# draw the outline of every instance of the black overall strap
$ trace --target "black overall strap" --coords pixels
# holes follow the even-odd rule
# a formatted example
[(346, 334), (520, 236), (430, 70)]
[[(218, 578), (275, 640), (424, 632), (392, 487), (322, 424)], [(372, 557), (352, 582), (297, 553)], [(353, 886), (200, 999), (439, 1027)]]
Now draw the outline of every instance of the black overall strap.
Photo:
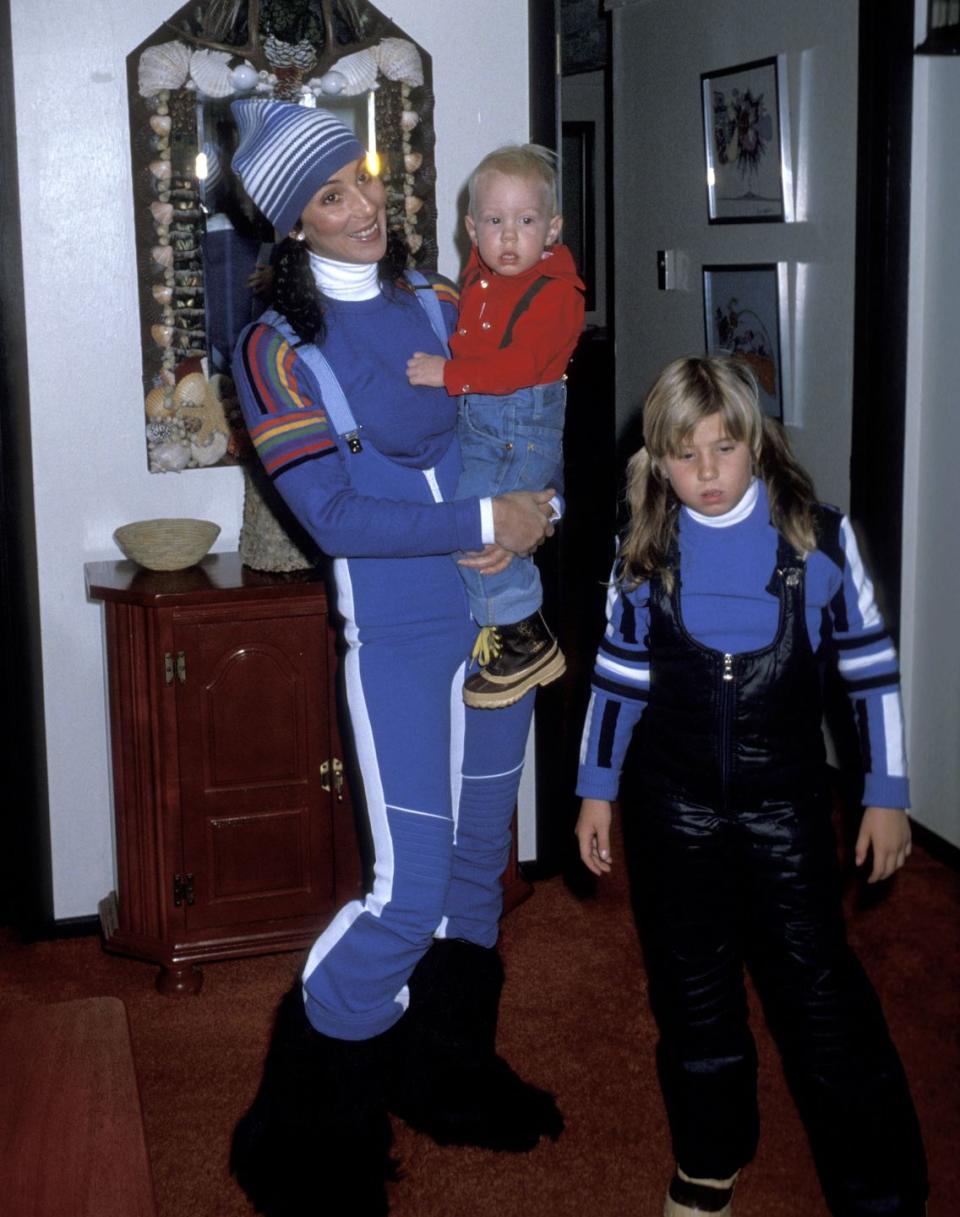
[(546, 276), (540, 276), (530, 284), (515, 306), (506, 326), (499, 348), (502, 349), (508, 346), (512, 340), (513, 329), (519, 319), (542, 289), (552, 280)]
[(805, 560), (804, 555), (796, 550), (783, 535), (778, 533), (778, 545), (775, 569), (765, 590), (772, 595), (778, 595), (777, 579), (782, 577), (787, 587), (793, 588), (798, 585), (805, 570)]

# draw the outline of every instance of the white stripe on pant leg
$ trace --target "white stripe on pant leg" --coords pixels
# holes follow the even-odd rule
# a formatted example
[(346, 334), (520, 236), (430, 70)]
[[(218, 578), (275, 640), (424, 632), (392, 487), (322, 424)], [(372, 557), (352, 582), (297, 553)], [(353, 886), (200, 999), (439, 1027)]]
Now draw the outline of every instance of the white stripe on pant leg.
[[(462, 688), (465, 675), (465, 664), (461, 664), (454, 676), (451, 686), (450, 713), (450, 764), (451, 810), (453, 821), (453, 845), (456, 846), (463, 778), (462, 771), (465, 740), (465, 708), (462, 695)], [(449, 918), (444, 914), (433, 936), (441, 939), (446, 937)]]
[(465, 708), (462, 691), (465, 674), (465, 663), (459, 666), (454, 676), (451, 686), (450, 709), (450, 766), (451, 812), (453, 820), (453, 844), (456, 845), (463, 777), (462, 771), (465, 746)]
[(363, 902), (352, 901), (342, 909), (313, 945), (302, 974), (306, 979), (341, 939), (360, 914), (365, 911), (378, 918), (391, 899), (394, 874), (394, 854), (377, 754), (359, 666), (362, 646), (354, 615), (353, 591), (348, 562), (342, 558), (333, 562), (338, 594), (338, 608), (344, 620), (344, 632), (348, 647), (344, 660), (347, 698), (357, 759), (363, 786), (364, 798), (374, 849), (374, 886)]

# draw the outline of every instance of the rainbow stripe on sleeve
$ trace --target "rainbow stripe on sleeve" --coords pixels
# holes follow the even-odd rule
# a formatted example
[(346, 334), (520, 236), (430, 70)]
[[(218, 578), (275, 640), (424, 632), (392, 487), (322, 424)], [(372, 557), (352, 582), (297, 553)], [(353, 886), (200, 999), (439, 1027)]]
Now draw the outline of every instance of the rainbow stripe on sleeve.
[(246, 337), (240, 355), (255, 408), (261, 420), (247, 419), (250, 436), (267, 473), (272, 478), (300, 463), (336, 451), (336, 442), (325, 409), (313, 401), (298, 379), (296, 353), (276, 331), (267, 326), (256, 326)]

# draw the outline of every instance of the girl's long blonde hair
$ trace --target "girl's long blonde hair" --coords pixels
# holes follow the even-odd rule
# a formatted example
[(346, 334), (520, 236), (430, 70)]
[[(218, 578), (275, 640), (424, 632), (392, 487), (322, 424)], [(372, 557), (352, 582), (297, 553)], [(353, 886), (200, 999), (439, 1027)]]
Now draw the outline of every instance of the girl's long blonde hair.
[(725, 356), (679, 358), (665, 367), (645, 400), (643, 415), (644, 446), (628, 461), (626, 495), (630, 516), (621, 546), (616, 582), (630, 589), (659, 573), (669, 590), (673, 582), (669, 558), (680, 506), (662, 463), (665, 457), (677, 457), (700, 421), (719, 412), (728, 437), (746, 443), (753, 456), (754, 473), (766, 483), (772, 524), (801, 554), (812, 552), (817, 546), (813, 511), (815, 496), (812, 480), (794, 458), (782, 425), (760, 412), (756, 380), (748, 364), (741, 358)]

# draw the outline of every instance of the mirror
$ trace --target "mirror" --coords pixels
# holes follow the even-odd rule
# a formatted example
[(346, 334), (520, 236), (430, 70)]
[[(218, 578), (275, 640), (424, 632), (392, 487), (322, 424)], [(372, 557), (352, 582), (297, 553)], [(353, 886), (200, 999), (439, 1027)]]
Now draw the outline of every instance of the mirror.
[(254, 272), (269, 264), (275, 234), (244, 194), (230, 168), (237, 137), (229, 104), (242, 96), (268, 96), (331, 109), (380, 157), (386, 187), (388, 224), (404, 237), (410, 266), (437, 266), (433, 108), (429, 57), (374, 6), (362, 0), (207, 0), (186, 4), (129, 55), (127, 61), (140, 310), (146, 446), (150, 471), (165, 472), (238, 463), (248, 455), (229, 370), (233, 345), (241, 329), (268, 305)]

